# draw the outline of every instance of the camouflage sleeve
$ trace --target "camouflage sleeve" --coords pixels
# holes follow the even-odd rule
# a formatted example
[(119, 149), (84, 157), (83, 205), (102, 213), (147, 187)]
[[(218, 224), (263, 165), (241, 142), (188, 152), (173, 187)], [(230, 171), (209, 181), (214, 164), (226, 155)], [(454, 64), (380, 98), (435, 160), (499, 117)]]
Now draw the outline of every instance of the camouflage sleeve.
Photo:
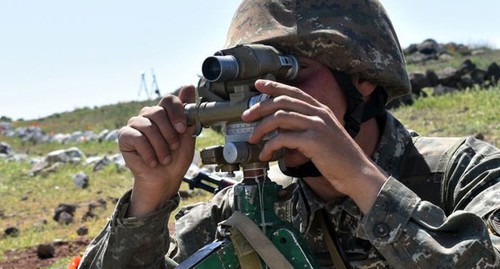
[(90, 243), (85, 252), (79, 268), (109, 269), (118, 268), (165, 268), (165, 262), (164, 257), (169, 247), (169, 242), (168, 219), (171, 212), (178, 206), (179, 198), (177, 197), (169, 202), (163, 209), (140, 218), (125, 218), (129, 203), (131, 191), (129, 191), (122, 196), (117, 205), (111, 219), (97, 237)]
[(216, 239), (216, 232), (218, 223), (230, 217), (233, 211), (233, 187), (228, 187), (217, 193), (210, 201), (187, 206), (182, 208), (176, 216), (175, 229), (175, 233), (172, 239), (172, 244), (167, 256), (177, 262), (181, 262), (190, 256), (202, 247)]
[(500, 268), (500, 151), (492, 146), (474, 139), (468, 139), (456, 152), (450, 162), (444, 180), (442, 193), (445, 210), (449, 210), (448, 214), (439, 207), (429, 202), (421, 200), (416, 194), (391, 176), (383, 186), (372, 209), (364, 217), (360, 226), (365, 235), (393, 267), (400, 268), (415, 264), (414, 268)]

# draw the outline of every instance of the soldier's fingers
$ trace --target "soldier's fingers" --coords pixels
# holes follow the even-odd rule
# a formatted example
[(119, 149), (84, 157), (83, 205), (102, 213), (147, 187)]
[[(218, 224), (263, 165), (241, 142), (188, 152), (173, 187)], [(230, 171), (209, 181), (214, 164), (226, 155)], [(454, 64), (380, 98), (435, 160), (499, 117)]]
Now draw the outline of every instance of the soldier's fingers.
[[(139, 131), (145, 138), (152, 148), (157, 160), (163, 164), (167, 164), (171, 162), (170, 150), (170, 146), (165, 140), (161, 132), (154, 122), (147, 118), (142, 116), (137, 116), (130, 119), (128, 123), (128, 126)], [(140, 141), (142, 146), (142, 141)]]
[(276, 151), (282, 148), (292, 149), (296, 149), (309, 159), (307, 150), (303, 148), (305, 139), (307, 140), (305, 137), (307, 132), (280, 132), (274, 137), (270, 140), (265, 143), (263, 148), (259, 156), (260, 160), (267, 161), (271, 159), (275, 151)]
[(161, 99), (158, 105), (162, 107), (166, 111), (167, 118), (171, 125), (178, 133), (182, 134), (186, 131), (187, 123), (187, 119), (183, 108), (183, 104), (180, 98), (176, 96), (171, 95)]
[(150, 120), (158, 129), (171, 150), (176, 150), (180, 145), (180, 140), (179, 133), (175, 130), (171, 123), (166, 111), (164, 107), (160, 106), (155, 106), (153, 107), (149, 107), (145, 108), (141, 111), (140, 115)]
[(190, 85), (182, 87), (179, 93), (179, 99), (184, 103), (195, 102), (195, 88), (193, 85)]
[(153, 148), (144, 135), (139, 131), (135, 129), (128, 126), (125, 126), (119, 130), (118, 134), (120, 151), (127, 153), (134, 153), (140, 156), (143, 162), (147, 165), (153, 168), (157, 166), (158, 162)]
[(288, 111), (294, 111), (301, 114), (308, 115), (316, 115), (316, 107), (311, 105), (304, 101), (287, 96), (279, 96), (254, 105), (245, 111), (242, 115), (242, 120), (249, 122), (255, 121), (277, 112), (281, 110)]
[(291, 111), (280, 110), (277, 111), (271, 116), (264, 118), (254, 129), (251, 135), (248, 140), (251, 143), (257, 143), (267, 135), (275, 130), (299, 131), (304, 130), (312, 129), (316, 123), (321, 123), (321, 118), (314, 116), (309, 116), (299, 113)]
[(255, 82), (256, 89), (263, 93), (269, 94), (271, 96), (275, 97), (283, 95), (289, 96), (293, 98), (301, 100), (308, 103), (312, 105), (319, 105), (320, 103), (310, 95), (298, 88), (274, 81), (260, 79)]

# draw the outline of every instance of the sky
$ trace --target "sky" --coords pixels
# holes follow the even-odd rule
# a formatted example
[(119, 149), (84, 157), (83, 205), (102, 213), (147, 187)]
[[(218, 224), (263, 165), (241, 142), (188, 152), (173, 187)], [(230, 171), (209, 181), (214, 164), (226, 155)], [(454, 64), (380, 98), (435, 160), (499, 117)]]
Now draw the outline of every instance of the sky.
[[(145, 0), (141, 1), (119, 0), (92, 0), (78, 1), (56, 0), (0, 0), (0, 115), (15, 119), (35, 119), (80, 108), (99, 106), (137, 100), (144, 100), (149, 97), (141, 86), (143, 73), (146, 87), (152, 92), (153, 73), (162, 95), (172, 92), (183, 85), (196, 83), (204, 59), (223, 47), (228, 26), (240, 0)], [(493, 0), (460, 1), (450, 0), (381, 0), (390, 16), (403, 49), (413, 43), (419, 43), (430, 37), (441, 43), (454, 42), (470, 45), (485, 45), (500, 49), (500, 1)]]

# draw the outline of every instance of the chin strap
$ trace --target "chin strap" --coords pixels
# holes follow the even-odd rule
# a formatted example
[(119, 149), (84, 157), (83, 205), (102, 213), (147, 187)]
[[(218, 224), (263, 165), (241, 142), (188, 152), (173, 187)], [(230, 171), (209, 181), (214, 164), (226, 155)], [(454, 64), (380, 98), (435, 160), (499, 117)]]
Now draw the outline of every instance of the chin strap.
[(351, 77), (345, 73), (337, 71), (332, 71), (333, 74), (336, 80), (346, 97), (348, 106), (344, 116), (345, 128), (352, 138), (355, 138), (359, 132), (361, 124), (372, 118), (377, 118), (383, 116), (385, 113), (385, 104), (387, 100), (387, 95), (383, 87), (377, 86), (371, 95), (370, 99), (365, 103), (362, 95), (353, 83)]
[(297, 178), (312, 177), (318, 177), (322, 175), (321, 173), (314, 164), (311, 160), (301, 165), (294, 167), (287, 167), (285, 164), (283, 159), (280, 159), (278, 162), (280, 170), (282, 171), (282, 173), (288, 176)]
[[(355, 138), (359, 132), (361, 124), (374, 117), (378, 118), (385, 115), (385, 104), (387, 100), (387, 94), (381, 86), (377, 86), (370, 98), (367, 102), (364, 102), (363, 97), (354, 84), (353, 84), (351, 76), (343, 72), (332, 70), (332, 73), (347, 99), (347, 109), (344, 116), (345, 128), (351, 137)], [(279, 163), (280, 169), (285, 175), (298, 178), (309, 177), (317, 177), (321, 176), (321, 172), (319, 171), (311, 160), (297, 167), (286, 167), (282, 159)]]

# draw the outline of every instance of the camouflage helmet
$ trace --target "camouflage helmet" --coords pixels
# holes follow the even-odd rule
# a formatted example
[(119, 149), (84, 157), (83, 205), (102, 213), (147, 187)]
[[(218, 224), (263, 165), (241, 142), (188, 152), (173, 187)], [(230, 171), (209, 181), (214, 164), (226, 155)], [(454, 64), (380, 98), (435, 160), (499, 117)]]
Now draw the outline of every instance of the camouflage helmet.
[(407, 73), (403, 54), (391, 22), (381, 4), (375, 0), (244, 0), (239, 7), (233, 18), (229, 29), (225, 46), (227, 48), (246, 43), (260, 43), (274, 46), (283, 52), (311, 58), (325, 65), (334, 70), (342, 71), (350, 75), (356, 75), (383, 87), (388, 95), (388, 100), (409, 93), (411, 89)]

